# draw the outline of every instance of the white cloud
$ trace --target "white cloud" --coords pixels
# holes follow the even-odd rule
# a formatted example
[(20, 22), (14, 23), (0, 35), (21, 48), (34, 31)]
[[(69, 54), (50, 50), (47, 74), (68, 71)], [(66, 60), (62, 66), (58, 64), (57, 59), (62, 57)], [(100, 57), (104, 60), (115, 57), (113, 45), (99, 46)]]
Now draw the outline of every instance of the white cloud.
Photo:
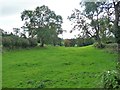
[(38, 6), (46, 5), (47, 6), (52, 10), (56, 12), (54, 13), (61, 15), (63, 18), (63, 22), (64, 22), (62, 26), (64, 30), (67, 30), (68, 32), (68, 33), (64, 33), (64, 37), (67, 38), (67, 37), (70, 38), (71, 36), (73, 37), (74, 35), (72, 36), (72, 34), (69, 34), (70, 29), (71, 31), (71, 24), (67, 18), (72, 12), (73, 9), (74, 11), (74, 8), (80, 8), (79, 4), (80, 0), (1, 0), (0, 3), (1, 3), (0, 10), (0, 28), (4, 29), (5, 30), (10, 32), (12, 29), (12, 28), (16, 27), (20, 27), (24, 24), (23, 23), (21, 20), (20, 15), (23, 10), (28, 9), (32, 10), (36, 8)]

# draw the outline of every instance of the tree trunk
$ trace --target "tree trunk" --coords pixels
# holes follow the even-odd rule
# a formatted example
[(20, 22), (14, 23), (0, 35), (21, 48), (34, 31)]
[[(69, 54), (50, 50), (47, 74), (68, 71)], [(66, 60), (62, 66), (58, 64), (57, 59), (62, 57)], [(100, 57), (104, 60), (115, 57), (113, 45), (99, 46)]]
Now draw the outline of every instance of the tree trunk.
[(118, 44), (118, 60), (117, 65), (117, 69), (120, 75), (120, 44)]
[(98, 27), (97, 29), (95, 25), (96, 35), (95, 37), (97, 44), (98, 42), (98, 48), (102, 48), (102, 44), (99, 34), (99, 29)]
[(53, 45), (56, 46), (55, 42)]
[(40, 47), (44, 47), (44, 42), (43, 37), (40, 41), (41, 44)]
[(120, 15), (120, 10), (119, 12), (120, 6), (120, 1), (118, 1), (117, 4), (114, 2), (115, 16), (114, 27), (115, 31), (114, 29), (116, 41), (118, 45), (118, 58), (117, 69), (120, 75), (120, 26), (118, 24), (120, 20), (119, 21)]
[(41, 42), (41, 43), (40, 47), (44, 47), (44, 42)]
[(53, 46), (56, 46), (56, 43), (54, 39), (53, 42)]
[(98, 9), (97, 11), (97, 28), (96, 29), (97, 41), (99, 45), (99, 48), (103, 48), (102, 45), (101, 39), (99, 34), (100, 30), (100, 28), (98, 20), (99, 20), (98, 16), (99, 14), (98, 13)]

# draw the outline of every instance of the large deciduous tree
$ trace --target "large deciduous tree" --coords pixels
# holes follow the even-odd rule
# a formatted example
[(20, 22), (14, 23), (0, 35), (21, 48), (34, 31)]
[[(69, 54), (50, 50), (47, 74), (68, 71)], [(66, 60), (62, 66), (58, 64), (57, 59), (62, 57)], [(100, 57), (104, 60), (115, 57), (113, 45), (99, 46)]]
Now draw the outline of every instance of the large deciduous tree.
[(22, 21), (25, 21), (24, 26), (22, 28), (26, 30), (28, 32), (29, 36), (31, 36), (33, 38), (35, 34), (35, 29), (34, 31), (35, 27), (35, 21), (34, 12), (31, 10), (25, 10), (21, 13), (21, 17)]
[[(56, 15), (55, 12), (50, 10), (47, 6), (44, 5), (40, 7), (36, 7), (34, 11), (28, 10), (23, 11), (21, 16), (22, 20), (26, 21), (25, 22), (25, 26), (28, 30), (30, 36), (31, 34), (31, 37), (37, 36), (38, 39), (41, 44), (41, 47), (43, 47), (45, 43), (54, 42), (55, 42), (58, 37), (59, 36), (57, 35), (62, 33), (61, 23), (62, 25), (62, 17), (60, 15)], [(54, 43), (53, 43), (54, 45), (56, 44)]]
[(74, 10), (74, 11), (69, 18), (70, 20), (70, 21), (74, 22), (75, 27), (74, 25), (73, 31), (74, 30), (78, 29), (82, 32), (80, 32), (81, 37), (90, 37), (94, 38), (97, 43), (98, 41), (98, 47), (100, 48), (104, 47), (103, 46), (102, 42), (106, 43), (108, 38), (110, 37), (114, 37), (113, 24), (113, 20), (111, 18), (113, 14), (113, 9), (111, 9), (112, 5), (110, 2), (109, 4), (105, 2), (82, 2), (80, 3), (81, 7), (84, 7), (84, 9), (85, 10), (81, 11), (77, 9)]
[(114, 29), (117, 45), (118, 43), (118, 67), (117, 68), (120, 74), (120, 1), (116, 2), (114, 0), (113, 5), (114, 3), (115, 16), (114, 25)]

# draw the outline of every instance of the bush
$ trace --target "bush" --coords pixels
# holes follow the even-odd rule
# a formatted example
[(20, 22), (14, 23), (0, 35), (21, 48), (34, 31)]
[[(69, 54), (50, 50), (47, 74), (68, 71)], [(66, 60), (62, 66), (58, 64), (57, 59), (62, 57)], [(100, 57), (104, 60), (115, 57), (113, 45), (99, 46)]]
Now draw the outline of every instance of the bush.
[(3, 37), (2, 40), (2, 45), (5, 47), (11, 48), (12, 42), (12, 38), (10, 37)]
[(18, 48), (22, 46), (22, 42), (21, 38), (17, 38), (16, 41), (15, 46)]
[(93, 39), (89, 38), (86, 38), (84, 42), (84, 46), (92, 45), (94, 43)]
[(37, 46), (37, 39), (32, 38), (28, 38), (30, 46), (33, 47)]
[(92, 45), (94, 42), (92, 38), (78, 38), (77, 41), (77, 46), (81, 46), (79, 47), (84, 46)]
[(76, 43), (76, 39), (65, 39), (64, 43), (65, 47), (74, 47)]
[(12, 45), (12, 49), (16, 48), (16, 42), (18, 38), (17, 36), (11, 36)]
[(2, 36), (0, 36), (0, 46), (2, 46)]
[(22, 42), (21, 46), (22, 48), (26, 48), (30, 46), (29, 40), (24, 38), (21, 38), (21, 44)]
[(120, 88), (120, 80), (119, 73), (117, 71), (113, 70), (111, 71), (107, 71), (102, 74), (102, 79), (103, 87), (106, 88), (112, 89), (116, 89)]
[(98, 44), (100, 43), (96, 42), (93, 44), (94, 47), (99, 48), (105, 48), (106, 45), (104, 43)]
[(70, 47), (70, 40), (66, 39), (64, 42), (65, 47)]
[(20, 37), (16, 38), (17, 40), (16, 41), (16, 45), (14, 45), (18, 48), (26, 48), (30, 46), (29, 40), (24, 38), (18, 38)]
[(70, 39), (70, 46), (74, 47), (76, 43), (76, 40), (74, 39)]
[(16, 36), (12, 35), (14, 36), (6, 36), (2, 38), (2, 43), (3, 47), (11, 49), (18, 48), (22, 48), (33, 47), (37, 46), (37, 40), (32, 38), (30, 38), (28, 39)]
[(106, 48), (107, 48), (117, 51), (118, 45), (117, 43), (112, 43), (110, 44), (106, 44)]

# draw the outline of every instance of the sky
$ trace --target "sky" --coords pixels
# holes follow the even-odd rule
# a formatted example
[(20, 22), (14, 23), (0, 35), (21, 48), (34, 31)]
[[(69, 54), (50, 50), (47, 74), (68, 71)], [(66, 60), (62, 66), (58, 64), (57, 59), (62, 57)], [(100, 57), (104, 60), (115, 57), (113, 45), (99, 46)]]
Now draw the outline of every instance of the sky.
[(79, 6), (80, 0), (0, 0), (0, 28), (8, 32), (14, 31), (13, 30), (13, 28), (19, 28), (23, 26), (24, 22), (22, 21), (21, 20), (20, 15), (21, 17), (21, 12), (25, 10), (33, 10), (38, 6), (46, 5), (47, 6), (52, 10), (56, 12), (55, 13), (58, 15), (61, 15), (63, 18), (63, 22), (62, 26), (63, 30), (67, 30), (67, 32), (63, 33), (63, 35), (59, 36), (65, 39), (68, 38), (73, 38), (74, 36), (75, 35), (79, 33), (77, 31), (72, 33), (69, 33), (69, 32), (72, 28), (71, 23), (73, 22), (71, 22), (66, 18), (72, 14), (72, 10), (76, 9), (74, 8), (80, 9), (80, 4)]

